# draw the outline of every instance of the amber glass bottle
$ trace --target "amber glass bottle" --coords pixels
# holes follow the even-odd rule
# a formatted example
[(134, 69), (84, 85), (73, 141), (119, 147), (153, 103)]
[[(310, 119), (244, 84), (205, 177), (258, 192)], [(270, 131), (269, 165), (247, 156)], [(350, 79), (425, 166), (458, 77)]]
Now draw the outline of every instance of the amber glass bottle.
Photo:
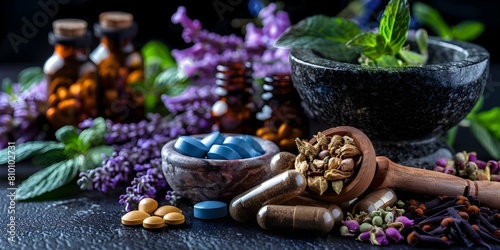
[(53, 22), (53, 32), (49, 32), (49, 43), (54, 46), (54, 52), (46, 61), (43, 69), (47, 79), (48, 87), (48, 107), (46, 112), (46, 116), (52, 130), (56, 130), (65, 125), (71, 125), (76, 126), (84, 120), (90, 117), (95, 118), (98, 114), (96, 103), (96, 99), (98, 87), (97, 79), (97, 67), (88, 57), (90, 37), (86, 21), (77, 19), (60, 19)]
[(136, 122), (144, 119), (144, 98), (142, 94), (136, 87), (140, 87), (144, 80), (144, 72), (143, 59), (139, 50), (135, 46), (134, 41), (137, 31), (137, 26), (133, 19), (133, 15), (129, 13), (115, 11), (101, 13), (99, 17), (99, 23), (94, 25), (94, 34), (100, 38), (100, 43), (90, 55), (91, 60), (98, 65), (101, 89), (99, 97), (100, 115), (116, 122), (125, 123)]
[(256, 129), (260, 126), (259, 122), (255, 116), (257, 109), (253, 96), (255, 91), (252, 74), (252, 68), (250, 63), (234, 62), (217, 65), (216, 82), (216, 93), (220, 98), (212, 107), (212, 116), (214, 119), (214, 126), (213, 130), (217, 130), (223, 133), (255, 134)]
[(282, 151), (286, 151), (294, 153), (298, 152), (295, 141), (296, 138), (301, 138), (305, 137), (309, 127), (308, 121), (305, 117), (304, 110), (301, 105), (301, 100), (299, 94), (293, 86), (291, 75), (287, 73), (275, 74), (264, 78), (263, 92), (261, 98), (264, 103), (261, 109), (257, 114), (257, 118), (263, 122), (263, 125), (257, 130), (256, 135), (274, 142), (279, 146)]

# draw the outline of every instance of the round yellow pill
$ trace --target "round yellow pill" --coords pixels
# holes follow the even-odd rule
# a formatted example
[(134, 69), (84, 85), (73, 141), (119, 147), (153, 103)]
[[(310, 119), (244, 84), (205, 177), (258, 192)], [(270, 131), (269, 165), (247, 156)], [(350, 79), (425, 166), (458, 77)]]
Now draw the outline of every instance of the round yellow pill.
[(184, 223), (185, 221), (185, 216), (182, 214), (178, 212), (171, 212), (165, 215), (164, 215), (163, 219), (166, 225), (179, 225)]
[(165, 224), (163, 218), (156, 216), (151, 216), (145, 219), (144, 219), (142, 224), (144, 228), (149, 229), (156, 229), (163, 228)]
[(136, 210), (132, 210), (134, 211), (131, 211), (122, 216), (121, 221), (123, 225), (132, 226), (136, 225), (140, 225), (142, 224), (144, 219), (148, 218), (150, 216), (149, 214), (142, 211)]
[(153, 215), (161, 217), (163, 217), (167, 214), (171, 212), (175, 212), (182, 213), (181, 209), (178, 208), (174, 206), (170, 205), (164, 205), (156, 209), (153, 213)]

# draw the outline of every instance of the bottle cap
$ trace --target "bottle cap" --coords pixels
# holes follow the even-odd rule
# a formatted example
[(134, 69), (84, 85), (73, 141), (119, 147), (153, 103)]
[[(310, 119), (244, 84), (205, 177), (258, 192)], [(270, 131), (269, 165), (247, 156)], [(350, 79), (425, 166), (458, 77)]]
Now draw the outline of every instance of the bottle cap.
[(99, 15), (99, 23), (103, 28), (110, 29), (123, 29), (127, 28), (131, 26), (133, 22), (133, 15), (129, 13), (125, 12), (117, 11), (107, 11), (109, 12), (104, 12)]
[(87, 22), (83, 20), (79, 19), (58, 19), (60, 20), (56, 20), (52, 23), (53, 27), (53, 30), (54, 34), (58, 36), (69, 37), (82, 37), (86, 35), (87, 29)]

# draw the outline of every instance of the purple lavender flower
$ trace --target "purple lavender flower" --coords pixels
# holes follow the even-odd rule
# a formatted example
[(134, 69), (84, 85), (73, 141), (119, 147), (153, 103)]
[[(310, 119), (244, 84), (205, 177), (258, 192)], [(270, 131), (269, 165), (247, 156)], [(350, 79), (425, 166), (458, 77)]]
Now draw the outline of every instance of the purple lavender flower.
[(385, 229), (385, 233), (387, 237), (388, 238), (394, 242), (398, 242), (404, 239), (404, 237), (403, 237), (398, 229), (391, 227), (389, 227)]

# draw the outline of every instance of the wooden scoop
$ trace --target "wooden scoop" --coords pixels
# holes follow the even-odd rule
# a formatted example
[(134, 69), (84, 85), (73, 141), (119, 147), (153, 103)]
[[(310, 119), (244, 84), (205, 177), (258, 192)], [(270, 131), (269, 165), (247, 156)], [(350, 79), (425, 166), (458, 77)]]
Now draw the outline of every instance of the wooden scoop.
[[(319, 195), (311, 193), (307, 193), (307, 195), (322, 200), (333, 202), (341, 202), (350, 200), (361, 195), (368, 189), (395, 188), (421, 194), (437, 196), (446, 195), (452, 196), (459, 195), (463, 195), (465, 188), (469, 187), (469, 194), (477, 197), (482, 204), (494, 209), (500, 209), (500, 182), (488, 181), (474, 181), (451, 175), (431, 170), (409, 167), (400, 165), (393, 162), (385, 156), (375, 156), (375, 152), (373, 146), (367, 136), (361, 131), (353, 127), (347, 126), (340, 126), (325, 130), (322, 133), (328, 136), (337, 135), (347, 135), (353, 138), (363, 155), (363, 159), (356, 176), (347, 186), (345, 186), (340, 194), (332, 193), (326, 193)], [(309, 142), (314, 143), (316, 138), (312, 138)]]

